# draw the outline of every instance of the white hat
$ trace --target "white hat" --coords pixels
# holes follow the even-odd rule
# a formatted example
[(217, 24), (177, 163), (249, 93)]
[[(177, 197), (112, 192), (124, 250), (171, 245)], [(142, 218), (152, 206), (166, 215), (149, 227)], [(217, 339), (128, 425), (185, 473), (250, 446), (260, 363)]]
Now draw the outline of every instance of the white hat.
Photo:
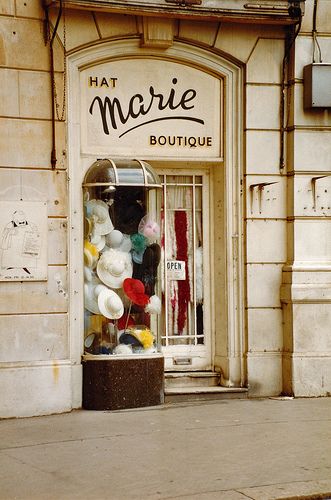
[(121, 288), (123, 283), (124, 279), (132, 277), (132, 262), (130, 254), (116, 249), (110, 249), (102, 254), (98, 262), (97, 268), (97, 272), (98, 276), (102, 282), (111, 288)]
[(132, 247), (131, 238), (130, 240), (130, 235), (123, 234), (121, 231), (115, 229), (105, 236), (105, 240), (108, 247), (120, 250), (124, 252), (130, 252)]
[(101, 200), (92, 200), (85, 203), (88, 218), (89, 216), (92, 220), (93, 224), (93, 230), (95, 234), (104, 235), (108, 233), (113, 230), (113, 225), (109, 213), (109, 208), (107, 204)]
[(145, 310), (146, 313), (155, 314), (160, 314), (161, 312), (162, 307), (160, 298), (156, 295), (154, 295), (150, 297), (149, 301), (144, 310)]
[(88, 282), (84, 284), (84, 302), (85, 308), (89, 311), (94, 314), (101, 314), (98, 304), (98, 295), (103, 289), (107, 289), (97, 278), (92, 281)]
[(98, 250), (100, 253), (105, 246), (105, 236), (103, 235), (98, 234), (93, 230), (90, 241)]
[(123, 303), (119, 296), (114, 291), (107, 288), (105, 288), (98, 294), (98, 304), (101, 314), (106, 317), (110, 319), (118, 319), (122, 316), (124, 312), (124, 308)]

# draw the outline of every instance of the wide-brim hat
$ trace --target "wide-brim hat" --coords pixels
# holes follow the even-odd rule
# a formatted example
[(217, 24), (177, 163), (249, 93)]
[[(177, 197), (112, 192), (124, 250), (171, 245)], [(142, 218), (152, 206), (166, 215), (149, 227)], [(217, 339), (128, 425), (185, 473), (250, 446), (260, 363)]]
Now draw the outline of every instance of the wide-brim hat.
[(157, 222), (148, 214), (141, 219), (141, 220), (138, 227), (138, 233), (142, 234), (143, 235), (150, 241), (154, 241), (160, 237), (160, 228)]
[(98, 306), (102, 315), (110, 319), (118, 319), (122, 316), (124, 312), (124, 308), (123, 303), (121, 299), (116, 292), (105, 287), (98, 295)]
[(90, 268), (94, 268), (97, 263), (99, 256), (99, 252), (96, 246), (91, 243), (90, 241), (86, 240), (84, 240), (84, 247), (83, 251), (84, 255), (84, 265)]
[(111, 288), (121, 288), (124, 280), (132, 276), (132, 261), (129, 253), (114, 249), (110, 249), (102, 253), (97, 265), (97, 273), (100, 280), (105, 284)]
[(84, 303), (85, 309), (94, 314), (101, 314), (98, 303), (98, 296), (102, 289), (108, 289), (97, 279), (93, 279), (93, 281), (88, 282), (84, 284)]
[(101, 235), (105, 235), (112, 231), (114, 227), (109, 214), (109, 206), (104, 201), (100, 200), (90, 200), (85, 203), (88, 218), (92, 219), (93, 225), (93, 231), (97, 234)]
[(116, 229), (115, 229), (105, 236), (105, 240), (106, 244), (109, 248), (117, 249), (122, 251), (125, 252), (130, 252), (132, 247), (132, 244), (130, 239), (130, 235), (124, 234), (120, 231)]
[(132, 278), (128, 278), (123, 281), (123, 289), (125, 294), (134, 304), (142, 306), (146, 306), (149, 300), (149, 296), (145, 294), (145, 286), (140, 280)]

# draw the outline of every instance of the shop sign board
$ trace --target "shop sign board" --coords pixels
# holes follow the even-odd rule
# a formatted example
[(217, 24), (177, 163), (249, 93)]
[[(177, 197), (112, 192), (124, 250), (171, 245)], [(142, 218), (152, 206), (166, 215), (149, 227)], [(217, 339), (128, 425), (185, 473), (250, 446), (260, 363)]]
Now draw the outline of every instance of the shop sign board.
[(0, 214), (0, 281), (40, 281), (47, 280), (47, 202), (14, 201), (1, 201)]
[(82, 70), (80, 78), (81, 92), (81, 146), (83, 154), (120, 156), (145, 157), (218, 158), (222, 157), (222, 80), (201, 70), (171, 61), (143, 58), (111, 61)]

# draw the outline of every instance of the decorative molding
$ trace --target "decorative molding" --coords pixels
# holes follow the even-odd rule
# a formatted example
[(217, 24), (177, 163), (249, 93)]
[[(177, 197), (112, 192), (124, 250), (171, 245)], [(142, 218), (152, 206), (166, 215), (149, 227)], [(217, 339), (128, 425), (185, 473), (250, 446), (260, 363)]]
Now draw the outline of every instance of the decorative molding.
[(175, 20), (168, 18), (142, 17), (142, 33), (141, 46), (154, 48), (165, 49), (169, 48), (173, 44), (174, 32), (174, 26)]

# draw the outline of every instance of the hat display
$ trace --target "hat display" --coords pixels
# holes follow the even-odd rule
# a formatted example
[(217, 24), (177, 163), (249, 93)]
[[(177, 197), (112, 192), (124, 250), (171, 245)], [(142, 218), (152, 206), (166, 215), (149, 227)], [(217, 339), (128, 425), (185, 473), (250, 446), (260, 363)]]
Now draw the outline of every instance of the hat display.
[(100, 315), (101, 313), (98, 303), (98, 295), (103, 289), (107, 289), (97, 278), (92, 281), (84, 284), (84, 305), (87, 310), (94, 314)]
[(145, 293), (145, 287), (143, 283), (139, 280), (132, 278), (128, 278), (123, 281), (123, 288), (126, 295), (134, 304), (138, 305), (143, 306), (147, 305), (149, 298)]
[(97, 234), (101, 235), (105, 235), (112, 231), (114, 227), (109, 214), (109, 208), (107, 204), (103, 200), (94, 200), (86, 201), (85, 205), (88, 218), (92, 219), (93, 225), (93, 231)]
[(125, 234), (124, 234), (120, 231), (116, 229), (115, 229), (105, 236), (105, 240), (106, 244), (109, 248), (112, 248), (120, 250), (124, 252), (130, 252), (132, 245), (131, 240), (129, 235)]
[(124, 308), (123, 303), (117, 293), (110, 289), (104, 287), (98, 295), (97, 302), (98, 300), (98, 306), (100, 311), (102, 315), (110, 319), (118, 319), (122, 316), (124, 312)]
[(158, 238), (159, 238), (160, 234), (160, 228), (156, 221), (153, 220), (151, 216), (147, 213), (141, 220), (138, 227), (138, 232), (146, 237), (148, 240), (153, 241)]
[(89, 356), (105, 354), (129, 357), (149, 354), (159, 348), (153, 330), (157, 326), (151, 314), (159, 314), (161, 310), (161, 296), (154, 295), (158, 264), (160, 260), (158, 240), (160, 236), (161, 204), (160, 190), (162, 186), (159, 178), (140, 160), (121, 160), (105, 159), (96, 161), (85, 175), (83, 185), (84, 225), (84, 350)]
[(98, 276), (102, 282), (111, 288), (121, 288), (125, 279), (132, 277), (132, 263), (130, 254), (116, 249), (109, 249), (102, 254), (97, 265), (97, 272)]
[(97, 263), (99, 256), (99, 252), (96, 246), (91, 243), (90, 241), (86, 240), (84, 242), (84, 251), (83, 249), (84, 255), (84, 262), (85, 266), (92, 268), (94, 268)]
[(149, 301), (144, 310), (145, 310), (146, 313), (155, 314), (160, 314), (161, 312), (162, 306), (160, 298), (156, 295), (154, 295), (150, 297)]

